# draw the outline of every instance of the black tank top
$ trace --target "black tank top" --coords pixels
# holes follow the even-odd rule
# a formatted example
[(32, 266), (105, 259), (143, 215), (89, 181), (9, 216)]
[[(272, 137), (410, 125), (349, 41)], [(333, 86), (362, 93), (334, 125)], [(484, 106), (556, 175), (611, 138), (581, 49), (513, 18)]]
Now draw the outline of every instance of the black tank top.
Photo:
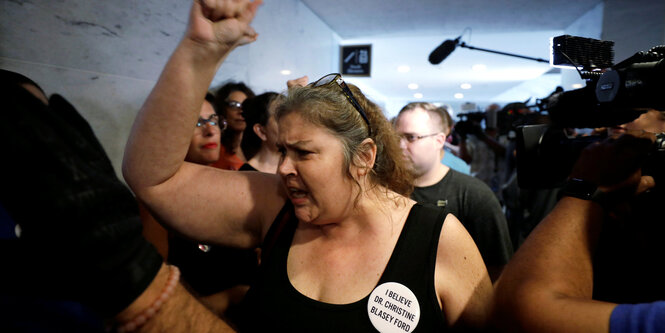
[[(241, 332), (258, 332), (277, 331), (300, 332), (376, 332), (370, 320), (370, 316), (378, 315), (378, 310), (372, 314), (368, 311), (369, 295), (358, 301), (342, 305), (323, 303), (304, 296), (291, 285), (287, 273), (287, 257), (298, 222), (294, 215), (292, 205), (288, 202), (267, 234), (262, 255), (262, 260), (259, 277), (246, 296), (241, 317), (237, 318), (238, 328)], [(434, 272), (438, 241), (445, 216), (444, 211), (437, 207), (415, 204), (411, 210), (389, 261), (377, 285), (387, 282), (396, 282), (405, 286), (414, 293), (419, 303), (420, 311), (419, 319), (415, 327), (404, 327), (402, 332), (441, 332), (446, 330), (445, 318), (437, 300), (434, 283)], [(392, 302), (399, 304), (396, 299)]]

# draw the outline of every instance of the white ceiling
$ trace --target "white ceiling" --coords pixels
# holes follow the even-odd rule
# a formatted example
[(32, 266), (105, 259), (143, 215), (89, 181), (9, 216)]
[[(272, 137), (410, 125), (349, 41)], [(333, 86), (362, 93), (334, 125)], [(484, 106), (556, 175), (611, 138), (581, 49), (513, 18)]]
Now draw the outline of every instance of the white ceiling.
[[(535, 98), (546, 97), (560, 82), (560, 75), (547, 64), (459, 47), (439, 65), (433, 65), (428, 62), (429, 53), (446, 39), (453, 39), (464, 33), (461, 40), (472, 46), (549, 60), (549, 38), (561, 34), (572, 23), (600, 3), (602, 0), (578, 0), (574, 1), (552, 0), (514, 0), (508, 1), (486, 0), (301, 0), (340, 36), (343, 44), (372, 44), (372, 69), (370, 78), (347, 77), (347, 81), (357, 84), (375, 98), (395, 107), (409, 101), (419, 100), (412, 95), (417, 92), (423, 95), (422, 100), (458, 105), (462, 102), (476, 102), (482, 107), (490, 102), (509, 102), (529, 96)], [(487, 65), (486, 71), (477, 72), (470, 69), (475, 64)], [(396, 68), (405, 64), (411, 68), (408, 73), (399, 73)], [(473, 88), (466, 90), (460, 89), (460, 83), (470, 83)], [(420, 86), (415, 90), (407, 89), (409, 82)], [(464, 99), (454, 99), (454, 93), (464, 93)]]

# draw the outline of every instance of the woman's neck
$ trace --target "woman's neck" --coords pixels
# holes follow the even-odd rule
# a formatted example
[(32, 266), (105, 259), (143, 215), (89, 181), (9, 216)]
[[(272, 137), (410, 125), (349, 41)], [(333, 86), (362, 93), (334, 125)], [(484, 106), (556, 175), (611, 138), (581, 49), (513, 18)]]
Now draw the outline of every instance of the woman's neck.
[(262, 145), (259, 151), (250, 159), (246, 162), (256, 169), (261, 172), (275, 174), (277, 170), (279, 163), (280, 156), (278, 152), (271, 150), (263, 145)]
[(355, 207), (350, 208), (350, 213), (338, 223), (315, 226), (323, 234), (330, 239), (334, 239), (341, 240), (345, 239), (349, 240), (359, 235), (379, 235), (394, 234), (394, 232), (401, 232), (402, 227), (408, 213), (415, 202), (412, 200), (385, 188), (381, 186), (376, 186), (371, 189), (367, 190), (358, 200)]
[(244, 155), (240, 146), (242, 140), (243, 132), (239, 131), (229, 130), (222, 135), (221, 142), (228, 154), (234, 154), (242, 160), (246, 161)]

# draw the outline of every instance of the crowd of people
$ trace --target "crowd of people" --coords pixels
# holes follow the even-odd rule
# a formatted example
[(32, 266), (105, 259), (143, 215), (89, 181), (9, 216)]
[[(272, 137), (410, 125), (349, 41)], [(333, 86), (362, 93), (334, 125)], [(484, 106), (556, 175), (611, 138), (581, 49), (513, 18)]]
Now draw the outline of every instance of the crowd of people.
[[(262, 1), (193, 1), (186, 31), (136, 118), (125, 151), (122, 173), (129, 188), (118, 178), (88, 122), (60, 95), (46, 96), (37, 83), (17, 73), (0, 70), (1, 92), (9, 108), (0, 115), (0, 150), (11, 159), (1, 164), (0, 212), (3, 248), (16, 254), (7, 263), (2, 299), (8, 327), (13, 331), (150, 332), (262, 332), (266, 331), (319, 332), (440, 332), (445, 331), (562, 332), (665, 332), (665, 293), (658, 261), (665, 249), (659, 239), (664, 227), (657, 207), (664, 194), (657, 184), (663, 164), (654, 163), (654, 143), (665, 130), (665, 111), (647, 110), (632, 122), (607, 129), (607, 140), (587, 146), (555, 200), (536, 203), (540, 210), (526, 208), (525, 193), (515, 194), (514, 145), (496, 123), (497, 104), (488, 107), (485, 128), (472, 123), (456, 129), (448, 108), (424, 102), (406, 104), (392, 121), (359, 89), (334, 72), (310, 83), (307, 77), (287, 81), (287, 91), (256, 94), (242, 82), (231, 82), (209, 92), (210, 84), (223, 59), (236, 48), (258, 38), (250, 24)], [(454, 154), (470, 164), (470, 176), (441, 162), (446, 154)], [(527, 112), (523, 103), (503, 107), (516, 114)], [(35, 316), (50, 319), (47, 324), (36, 324)]]

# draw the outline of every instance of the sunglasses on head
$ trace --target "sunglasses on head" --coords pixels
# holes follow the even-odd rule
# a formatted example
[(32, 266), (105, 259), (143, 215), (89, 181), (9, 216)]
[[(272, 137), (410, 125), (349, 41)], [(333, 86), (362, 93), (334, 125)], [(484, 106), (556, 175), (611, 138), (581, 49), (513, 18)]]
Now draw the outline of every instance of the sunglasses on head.
[(367, 124), (369, 136), (372, 134), (370, 123), (366, 114), (364, 110), (358, 102), (344, 81), (339, 73), (332, 73), (327, 75), (326, 75), (314, 82), (309, 84), (308, 86), (313, 87), (320, 87), (324, 86), (335, 83), (334, 84), (341, 88), (342, 91), (347, 99), (354, 107), (359, 113), (366, 123)]

